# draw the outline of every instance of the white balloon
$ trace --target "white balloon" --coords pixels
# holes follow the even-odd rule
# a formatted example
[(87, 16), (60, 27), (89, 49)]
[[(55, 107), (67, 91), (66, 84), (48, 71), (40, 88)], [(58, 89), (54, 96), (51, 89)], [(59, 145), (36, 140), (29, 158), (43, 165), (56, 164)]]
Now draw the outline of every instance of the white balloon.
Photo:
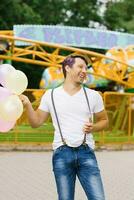
[(19, 70), (15, 70), (8, 74), (7, 75), (5, 78), (5, 82), (4, 86), (8, 89), (13, 93), (19, 95), (25, 91), (27, 87), (28, 83), (28, 80), (26, 76), (23, 72)]
[(21, 115), (23, 112), (23, 105), (20, 99), (17, 95), (12, 95), (8, 97), (4, 102), (0, 103), (0, 118), (7, 121), (14, 121), (18, 119)]
[(8, 74), (9, 74), (14, 71), (15, 71), (15, 69), (12, 65), (8, 64), (3, 64), (1, 65), (0, 66), (0, 85), (1, 83), (4, 87), (5, 82), (5, 78), (7, 75)]

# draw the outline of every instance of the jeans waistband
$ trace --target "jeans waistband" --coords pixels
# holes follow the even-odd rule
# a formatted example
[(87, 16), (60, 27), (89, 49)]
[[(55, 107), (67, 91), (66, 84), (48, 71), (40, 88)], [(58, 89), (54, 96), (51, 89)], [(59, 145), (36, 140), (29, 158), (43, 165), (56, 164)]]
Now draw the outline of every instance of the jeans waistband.
[(88, 144), (84, 143), (86, 144), (81, 144), (81, 145), (77, 147), (73, 147), (66, 145), (68, 144), (64, 145), (63, 145), (59, 147), (60, 149), (68, 147), (66, 148), (69, 148), (75, 150), (86, 148), (88, 147)]

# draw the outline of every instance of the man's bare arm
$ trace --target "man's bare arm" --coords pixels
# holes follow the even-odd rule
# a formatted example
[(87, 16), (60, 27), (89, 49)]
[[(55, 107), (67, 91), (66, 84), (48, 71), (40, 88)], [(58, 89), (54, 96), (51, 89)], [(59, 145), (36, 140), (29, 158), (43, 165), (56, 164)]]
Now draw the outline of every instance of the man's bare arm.
[(41, 110), (40, 109), (34, 110), (31, 103), (28, 98), (28, 97), (24, 95), (20, 95), (20, 98), (26, 110), (27, 115), (28, 119), (29, 122), (32, 127), (35, 128), (40, 126), (48, 119), (49, 115), (49, 113)]
[(108, 127), (109, 122), (107, 114), (105, 110), (102, 111), (97, 113), (95, 113), (95, 121), (96, 121), (95, 123), (89, 122), (85, 123), (83, 130), (85, 133), (95, 132), (103, 130)]

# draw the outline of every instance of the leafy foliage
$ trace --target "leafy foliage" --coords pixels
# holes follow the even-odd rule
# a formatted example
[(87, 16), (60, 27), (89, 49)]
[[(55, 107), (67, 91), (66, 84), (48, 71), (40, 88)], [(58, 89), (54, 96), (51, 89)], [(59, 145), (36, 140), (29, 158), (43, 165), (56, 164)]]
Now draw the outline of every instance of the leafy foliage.
[(104, 15), (104, 23), (108, 29), (113, 30), (121, 31), (130, 33), (134, 33), (134, 4), (133, 0), (121, 0), (123, 1), (108, 2), (107, 4), (107, 8)]
[(0, 29), (3, 30), (12, 30), (14, 24), (34, 24), (41, 23), (41, 17), (38, 13), (34, 12), (34, 10), (29, 5), (24, 2), (20, 0), (1, 0), (0, 9)]

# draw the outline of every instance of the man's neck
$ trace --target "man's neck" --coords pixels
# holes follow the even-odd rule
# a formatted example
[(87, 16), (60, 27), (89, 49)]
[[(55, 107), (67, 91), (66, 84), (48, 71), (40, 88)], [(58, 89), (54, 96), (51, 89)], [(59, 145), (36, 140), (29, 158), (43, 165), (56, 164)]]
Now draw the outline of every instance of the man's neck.
[(80, 90), (82, 86), (80, 85), (82, 84), (78, 84), (67, 80), (65, 80), (63, 86), (64, 90), (67, 92), (71, 94), (73, 94)]

